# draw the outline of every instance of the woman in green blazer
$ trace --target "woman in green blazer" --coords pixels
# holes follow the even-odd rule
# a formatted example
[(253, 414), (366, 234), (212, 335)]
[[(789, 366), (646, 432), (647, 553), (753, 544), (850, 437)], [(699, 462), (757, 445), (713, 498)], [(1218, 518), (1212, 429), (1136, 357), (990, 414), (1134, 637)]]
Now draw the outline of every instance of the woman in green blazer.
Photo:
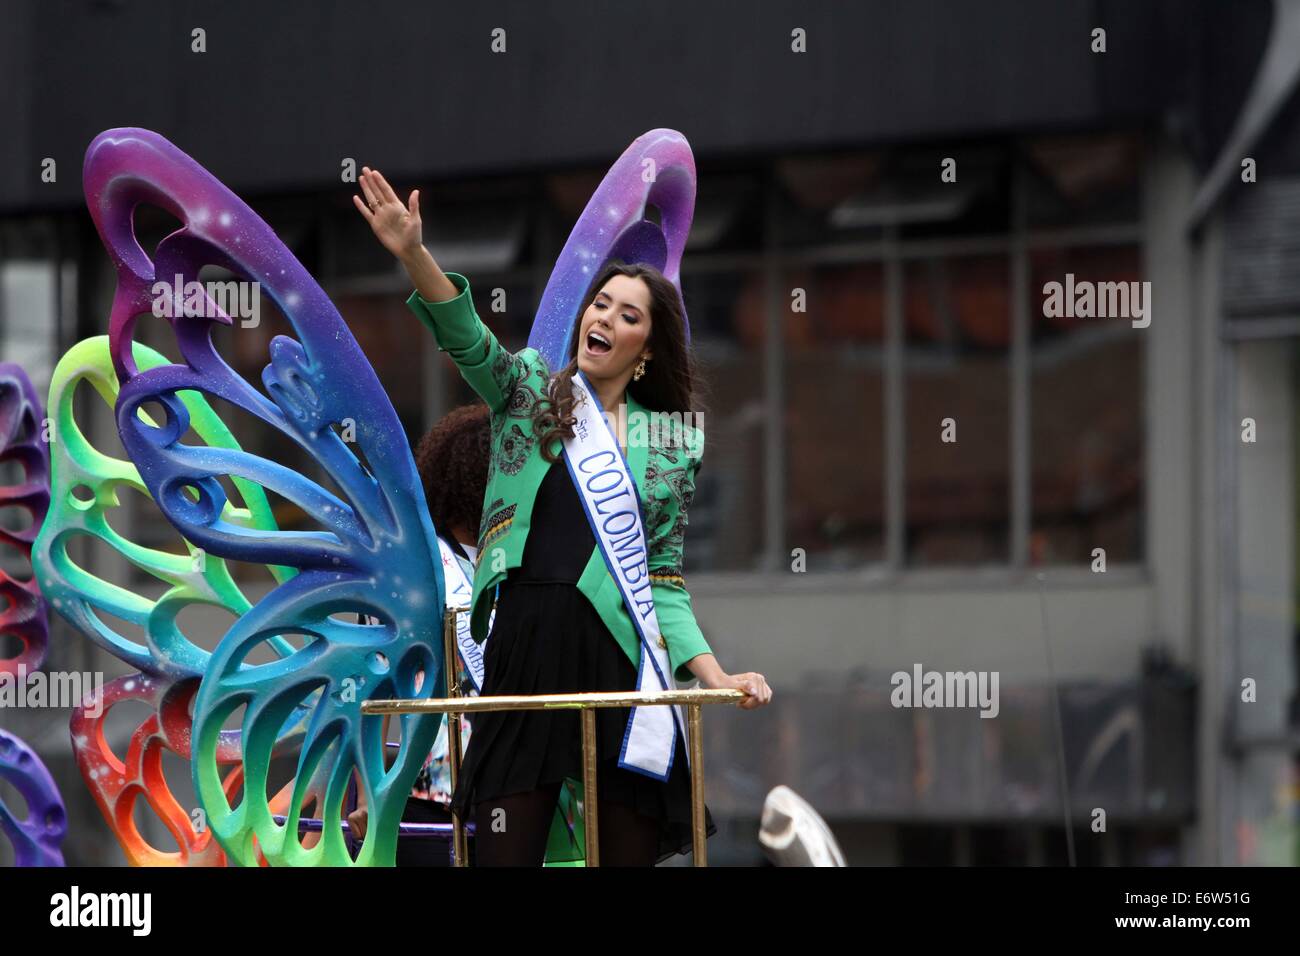
[[(569, 365), (554, 375), (535, 348), (510, 354), (476, 315), (466, 277), (442, 271), (422, 243), (417, 191), (403, 204), (379, 173), (365, 168), (360, 180), (365, 199), (353, 198), (382, 244), (403, 263), (416, 288), (407, 302), (492, 412), (492, 459), (479, 536), (471, 605), (471, 635), (482, 643), (498, 585), (500, 601), (486, 657), (485, 694), (632, 689), (642, 660), (640, 639), (603, 553), (576, 510), (582, 507), (566, 469), (552, 467), (560, 458), (562, 440), (573, 437), (575, 372), (580, 370), (613, 425), (640, 499), (647, 567), (660, 637), (674, 679), (745, 691), (744, 710), (767, 704), (772, 693), (761, 673), (728, 674), (721, 668), (699, 629), (682, 576), (683, 535), (703, 447), (703, 431), (688, 424), (665, 431), (650, 425), (651, 412), (680, 413), (687, 423), (692, 416), (692, 368), (679, 296), (671, 283), (651, 267), (615, 265), (602, 270), (578, 309)], [(456, 809), (474, 799), (478, 864), (540, 864), (559, 786), (558, 769), (578, 756), (575, 713), (524, 711), (482, 714), (465, 757)], [(689, 794), (684, 759), (673, 761), (667, 779), (603, 767), (598, 777), (602, 863), (650, 864), (689, 847)], [(598, 761), (617, 759), (628, 711), (598, 710)], [(618, 686), (550, 686), (556, 684), (614, 683)], [(533, 526), (542, 545), (527, 546)], [(586, 600), (567, 604), (577, 592)]]

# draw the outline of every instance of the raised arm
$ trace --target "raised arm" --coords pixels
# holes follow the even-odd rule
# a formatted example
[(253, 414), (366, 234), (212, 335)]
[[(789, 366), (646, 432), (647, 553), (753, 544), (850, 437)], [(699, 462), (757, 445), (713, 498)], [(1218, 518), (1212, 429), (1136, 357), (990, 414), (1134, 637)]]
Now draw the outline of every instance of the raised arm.
[(422, 226), (416, 189), (404, 205), (380, 173), (365, 166), (359, 181), (366, 200), (354, 195), (353, 200), (383, 246), (401, 262), (416, 287), (406, 304), (434, 334), (440, 350), (448, 352), (466, 380), (496, 414), (505, 407), (526, 364), (521, 357), (506, 350), (475, 312), (467, 278), (456, 273), (444, 273), (422, 242)]

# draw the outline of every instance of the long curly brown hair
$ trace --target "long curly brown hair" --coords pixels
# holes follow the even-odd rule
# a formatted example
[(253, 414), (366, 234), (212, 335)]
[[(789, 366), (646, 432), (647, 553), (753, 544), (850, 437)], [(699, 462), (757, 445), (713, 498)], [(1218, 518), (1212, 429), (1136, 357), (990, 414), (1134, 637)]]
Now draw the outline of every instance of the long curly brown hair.
[(434, 527), (440, 534), (450, 535), (453, 528), (461, 527), (473, 538), (479, 527), (488, 478), (491, 451), (490, 414), (487, 404), (478, 402), (455, 408), (436, 423), (418, 442), (415, 457)]
[(657, 269), (649, 265), (624, 263), (616, 260), (609, 263), (601, 270), (587, 290), (576, 313), (569, 349), (569, 363), (551, 379), (547, 395), (533, 407), (532, 429), (539, 438), (543, 457), (553, 463), (559, 459), (559, 452), (552, 453), (551, 444), (572, 436), (576, 418), (572, 412), (575, 401), (571, 381), (577, 369), (581, 319), (594, 299), (611, 276), (620, 275), (642, 279), (650, 290), (652, 327), (649, 343), (654, 358), (647, 361), (645, 375), (638, 381), (629, 381), (628, 390), (644, 407), (652, 411), (688, 413), (699, 412), (694, 358), (686, 342), (685, 309), (676, 287)]

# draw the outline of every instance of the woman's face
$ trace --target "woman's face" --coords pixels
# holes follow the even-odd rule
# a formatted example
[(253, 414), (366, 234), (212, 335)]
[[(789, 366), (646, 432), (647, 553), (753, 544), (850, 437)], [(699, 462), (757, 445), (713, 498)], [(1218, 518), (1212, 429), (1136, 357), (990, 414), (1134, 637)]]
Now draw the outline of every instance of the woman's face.
[(577, 355), (579, 368), (587, 378), (608, 380), (630, 375), (643, 356), (649, 357), (648, 344), (652, 327), (650, 290), (642, 279), (616, 274), (605, 283), (581, 317)]

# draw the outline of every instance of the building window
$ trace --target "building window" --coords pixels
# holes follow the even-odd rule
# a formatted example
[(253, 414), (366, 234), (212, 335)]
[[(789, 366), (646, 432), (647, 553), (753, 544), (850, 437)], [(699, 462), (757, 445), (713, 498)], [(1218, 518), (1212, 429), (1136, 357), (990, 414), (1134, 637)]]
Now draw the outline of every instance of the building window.
[(1132, 245), (1034, 249), (1031, 258), (1028, 314), (1030, 318), (1030, 386), (1031, 556), (1039, 564), (1090, 564), (1094, 549), (1104, 549), (1107, 562), (1137, 562), (1142, 559), (1144, 447), (1143, 330), (1124, 317), (1092, 318), (1045, 316), (1043, 286), (1072, 274), (1075, 284), (1138, 283), (1141, 275), (1139, 247)]
[(1010, 262), (1005, 254), (933, 257), (909, 261), (904, 268), (906, 504), (906, 562), (913, 566), (996, 564), (1008, 561), (1010, 554), (1011, 406), (1010, 345), (1011, 341)]
[(881, 561), (884, 553), (884, 494), (883, 387), (884, 273), (879, 263), (826, 264), (789, 272), (784, 285), (806, 292), (807, 312), (784, 311), (785, 418), (784, 435), (786, 444), (785, 529), (787, 548), (802, 548), (814, 567), (846, 569)]
[[(776, 350), (781, 386), (763, 399), (786, 424), (776, 437), (784, 466), (767, 513), (780, 514), (779, 535), (768, 536), (769, 566), (779, 567), (791, 548), (805, 548), (811, 572), (883, 564), (895, 568), (1089, 563), (1096, 548), (1104, 548), (1109, 562), (1142, 562), (1144, 446), (1143, 333), (1126, 316), (1061, 320), (1044, 315), (1042, 284), (1072, 271), (1080, 281), (1141, 283), (1140, 152), (1136, 139), (1122, 133), (1000, 144), (789, 158), (777, 161), (766, 268), (781, 275), (769, 307), (782, 317), (783, 336), (766, 347)], [(795, 287), (807, 287), (809, 314), (792, 314), (787, 297)], [(939, 176), (949, 157), (956, 162), (951, 183)]]
[(709, 270), (697, 268), (683, 276), (682, 285), (703, 392), (705, 448), (688, 517), (690, 528), (682, 556), (686, 573), (696, 570), (748, 570), (754, 568), (763, 555), (768, 474), (764, 456), (768, 426), (764, 406), (764, 278), (759, 268)]

